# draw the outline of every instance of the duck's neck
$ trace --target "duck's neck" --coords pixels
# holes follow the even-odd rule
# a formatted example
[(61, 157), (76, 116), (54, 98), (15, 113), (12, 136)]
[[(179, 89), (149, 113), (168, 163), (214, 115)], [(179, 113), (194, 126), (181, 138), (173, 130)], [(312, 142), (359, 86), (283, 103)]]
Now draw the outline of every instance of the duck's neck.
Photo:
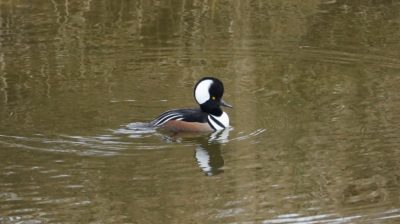
[(216, 116), (220, 117), (223, 113), (222, 109), (219, 107), (212, 106), (208, 104), (203, 104), (201, 105), (200, 106), (201, 110), (206, 113)]

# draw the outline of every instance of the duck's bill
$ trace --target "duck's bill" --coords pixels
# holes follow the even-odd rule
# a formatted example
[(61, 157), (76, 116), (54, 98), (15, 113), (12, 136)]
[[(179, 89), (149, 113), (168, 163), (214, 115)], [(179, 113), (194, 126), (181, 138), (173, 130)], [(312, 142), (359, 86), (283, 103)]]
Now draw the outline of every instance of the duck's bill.
[(221, 99), (220, 104), (222, 106), (232, 108), (234, 107), (232, 106), (224, 101), (224, 100)]

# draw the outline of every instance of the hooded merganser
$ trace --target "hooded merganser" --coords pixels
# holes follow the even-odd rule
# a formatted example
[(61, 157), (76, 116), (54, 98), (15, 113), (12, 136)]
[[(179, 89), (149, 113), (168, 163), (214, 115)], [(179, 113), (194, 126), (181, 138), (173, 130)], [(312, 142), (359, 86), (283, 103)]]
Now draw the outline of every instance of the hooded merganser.
[(223, 101), (222, 98), (224, 91), (223, 83), (219, 79), (211, 77), (204, 77), (197, 82), (194, 89), (194, 95), (195, 99), (200, 106), (200, 108), (194, 109), (183, 109), (169, 110), (150, 122), (150, 125), (157, 127), (161, 127), (175, 132), (184, 131), (195, 131), (199, 132), (206, 131), (215, 131), (224, 129), (229, 127), (229, 116), (219, 107), (222, 106), (232, 108), (232, 106)]

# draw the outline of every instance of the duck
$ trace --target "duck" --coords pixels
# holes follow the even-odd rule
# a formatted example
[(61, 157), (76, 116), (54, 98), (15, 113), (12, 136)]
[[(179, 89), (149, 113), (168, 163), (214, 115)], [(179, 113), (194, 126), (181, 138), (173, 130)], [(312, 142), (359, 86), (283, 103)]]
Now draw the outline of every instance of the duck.
[(225, 129), (231, 126), (228, 114), (221, 109), (221, 106), (230, 108), (234, 108), (222, 99), (224, 92), (224, 85), (220, 79), (213, 77), (203, 77), (195, 84), (193, 94), (196, 101), (199, 106), (198, 108), (188, 109), (174, 109), (166, 111), (151, 121), (150, 125), (156, 128), (160, 128), (175, 132), (213, 132)]

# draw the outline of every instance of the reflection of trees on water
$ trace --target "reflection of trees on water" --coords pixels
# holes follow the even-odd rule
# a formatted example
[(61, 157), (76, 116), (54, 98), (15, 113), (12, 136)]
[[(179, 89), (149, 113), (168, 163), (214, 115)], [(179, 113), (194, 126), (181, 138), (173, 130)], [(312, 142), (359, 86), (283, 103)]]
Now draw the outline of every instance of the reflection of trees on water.
[[(390, 1), (377, 4), (373, 2), (348, 2), (338, 1), (334, 4), (322, 4), (317, 0), (300, 1), (198, 1), (54, 1), (39, 3), (11, 3), (3, 4), (0, 10), (2, 21), (1, 27), (2, 33), (1, 46), (6, 49), (3, 58), (3, 87), (5, 79), (12, 84), (2, 90), (3, 95), (20, 96), (15, 99), (23, 99), (24, 94), (39, 97), (51, 96), (56, 89), (71, 88), (77, 91), (84, 87), (77, 85), (56, 85), (64, 80), (73, 80), (90, 79), (108, 90), (113, 91), (111, 80), (117, 76), (116, 72), (122, 66), (134, 66), (143, 63), (194, 63), (193, 52), (201, 56), (198, 50), (249, 45), (262, 40), (262, 44), (274, 47), (288, 41), (308, 44), (312, 45), (316, 43), (327, 44), (343, 40), (356, 44), (361, 42), (378, 45), (384, 40), (376, 38), (394, 30), (393, 23), (379, 23), (378, 21), (396, 21), (397, 13), (392, 9)], [(342, 30), (352, 34), (345, 38), (331, 35), (331, 30)], [(137, 55), (133, 61), (125, 61), (129, 56), (133, 54)], [(180, 47), (173, 52), (168, 52), (168, 47)], [(355, 16), (359, 14), (368, 15), (373, 12), (374, 18), (366, 16)], [(352, 18), (361, 18), (352, 21), (342, 15)], [(352, 26), (361, 28), (354, 32)], [(387, 41), (390, 37), (395, 35), (385, 35)], [(380, 32), (371, 32), (378, 27)], [(149, 52), (148, 47), (157, 47)], [(352, 27), (346, 27), (350, 20)], [(176, 61), (169, 61), (171, 56)], [(204, 59), (197, 62), (204, 63)], [(306, 18), (316, 19), (311, 21)]]

